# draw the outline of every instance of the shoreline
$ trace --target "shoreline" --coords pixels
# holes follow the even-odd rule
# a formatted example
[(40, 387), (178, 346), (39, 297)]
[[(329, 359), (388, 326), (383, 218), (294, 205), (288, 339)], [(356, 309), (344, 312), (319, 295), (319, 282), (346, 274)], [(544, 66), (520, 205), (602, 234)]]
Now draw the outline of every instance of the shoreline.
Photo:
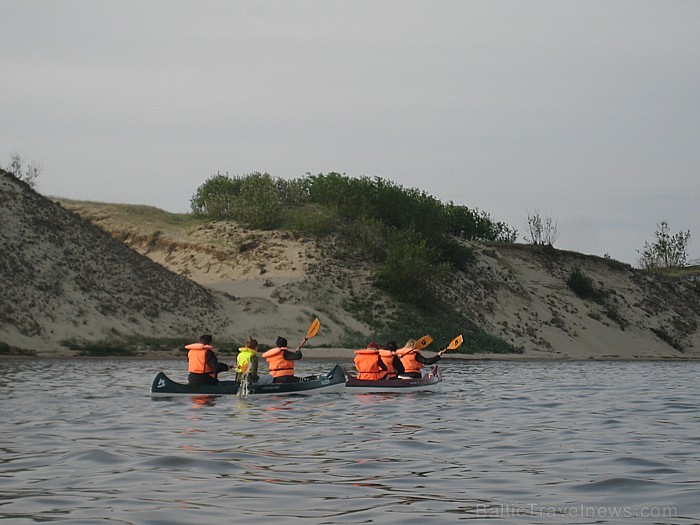
[[(548, 355), (507, 354), (489, 353), (467, 354), (449, 353), (442, 356), (441, 362), (458, 361), (501, 361), (524, 362), (564, 362), (617, 361), (656, 361), (671, 362), (700, 361), (700, 356), (694, 355), (631, 356), (615, 355), (592, 356)], [(63, 351), (53, 353), (38, 353), (33, 355), (11, 354), (0, 354), (0, 361), (33, 360), (61, 360), (78, 359), (101, 360), (172, 360), (177, 361), (186, 360), (186, 355), (178, 355), (171, 352), (154, 352), (150, 354), (139, 353), (132, 355), (80, 355)], [(328, 361), (339, 360), (352, 361), (355, 349), (337, 348), (305, 348), (303, 351), (304, 359)], [(216, 352), (222, 362), (234, 361), (237, 354)], [(425, 349), (423, 353), (429, 358), (437, 353)]]

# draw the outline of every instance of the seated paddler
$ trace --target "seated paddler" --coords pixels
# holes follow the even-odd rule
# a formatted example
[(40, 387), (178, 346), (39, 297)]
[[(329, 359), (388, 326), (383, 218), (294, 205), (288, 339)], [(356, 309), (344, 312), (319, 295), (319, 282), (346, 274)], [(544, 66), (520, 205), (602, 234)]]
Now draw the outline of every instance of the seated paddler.
[(218, 383), (218, 373), (229, 370), (229, 366), (224, 363), (219, 362), (212, 345), (212, 336), (207, 333), (199, 337), (198, 342), (187, 345), (185, 348), (188, 352), (188, 383), (191, 385), (198, 385), (205, 384), (214, 385)]
[(377, 380), (382, 379), (386, 376), (387, 368), (381, 357), (378, 343), (374, 342), (370, 342), (366, 348), (355, 351), (354, 363), (357, 371), (357, 379), (364, 380)]
[(276, 341), (276, 346), (263, 353), (262, 357), (266, 359), (269, 369), (270, 374), (274, 383), (286, 383), (299, 381), (300, 379), (294, 375), (294, 361), (302, 359), (302, 353), (300, 349), (293, 351), (289, 350), (286, 338), (278, 337)]
[(432, 365), (438, 362), (441, 358), (440, 353), (428, 358), (422, 355), (419, 350), (415, 348), (416, 342), (411, 338), (402, 348), (397, 350), (396, 353), (399, 357), (404, 368), (402, 376), (412, 378), (420, 378), (425, 374), (424, 365)]
[(238, 349), (236, 372), (236, 381), (241, 382), (245, 375), (249, 383), (255, 383), (259, 380), (258, 373), (259, 354), (257, 350), (258, 346), (258, 341), (248, 336), (243, 347)]
[(404, 374), (405, 371), (400, 358), (396, 353), (397, 349), (397, 345), (395, 341), (392, 340), (387, 342), (383, 347), (379, 349), (380, 360), (384, 363), (386, 370), (382, 379), (397, 379), (399, 374)]

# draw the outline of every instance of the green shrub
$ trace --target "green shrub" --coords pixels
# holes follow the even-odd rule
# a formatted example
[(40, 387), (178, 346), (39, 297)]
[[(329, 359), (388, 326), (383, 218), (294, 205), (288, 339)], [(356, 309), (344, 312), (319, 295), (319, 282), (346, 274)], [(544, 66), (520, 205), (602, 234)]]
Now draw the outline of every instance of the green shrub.
[(352, 178), (340, 173), (319, 174), (289, 181), (272, 177), (266, 173), (253, 173), (240, 177), (231, 177), (217, 173), (198, 188), (191, 200), (191, 212), (215, 219), (234, 219), (251, 228), (269, 229), (282, 227), (292, 231), (317, 236), (338, 232), (338, 242), (334, 250), (335, 257), (355, 257), (383, 264), (377, 274), (375, 284), (391, 293), (396, 299), (415, 301), (429, 293), (429, 287), (447, 274), (448, 266), (463, 271), (476, 260), (475, 252), (453, 238), (513, 242), (518, 234), (504, 223), (495, 222), (486, 213), (451, 203), (445, 204), (422, 190), (404, 187), (379, 177)]
[(682, 340), (677, 334), (673, 334), (665, 328), (650, 328), (651, 331), (658, 337), (676, 350), (682, 353), (686, 350)]
[(240, 192), (235, 210), (234, 217), (249, 227), (257, 229), (271, 229), (277, 227), (281, 224), (283, 212), (282, 202), (275, 182), (269, 174), (253, 173), (241, 179)]
[(517, 238), (517, 230), (508, 226), (506, 223), (493, 221), (488, 213), (475, 209), (471, 209), (465, 206), (456, 205), (451, 202), (444, 207), (444, 212), (447, 217), (447, 232), (463, 239), (508, 242), (513, 243)]
[(655, 234), (657, 241), (652, 243), (646, 242), (643, 250), (640, 254), (640, 266), (645, 269), (670, 268), (681, 268), (686, 266), (688, 257), (687, 247), (691, 237), (690, 230), (677, 232), (675, 235), (671, 235), (669, 225), (665, 220), (658, 224), (658, 228)]
[(597, 321), (602, 321), (602, 316), (599, 312), (595, 311), (589, 311), (587, 316)]
[(382, 262), (386, 258), (389, 239), (389, 229), (377, 219), (367, 218), (362, 218), (345, 225), (340, 231), (341, 245), (345, 246), (348, 251), (357, 257), (378, 262)]
[(473, 249), (460, 243), (452, 238), (446, 238), (436, 244), (440, 254), (440, 258), (452, 265), (456, 269), (464, 271), (472, 264), (476, 261), (476, 255)]
[(617, 307), (614, 303), (610, 302), (608, 303), (605, 313), (608, 318), (617, 323), (620, 328), (624, 331), (629, 324), (627, 320), (622, 317)]
[(294, 232), (314, 236), (321, 237), (329, 234), (336, 230), (338, 222), (337, 214), (329, 209), (318, 206), (311, 205), (301, 208), (293, 208), (288, 211), (286, 215), (285, 226)]
[(388, 320), (385, 312), (377, 308), (376, 298), (370, 295), (366, 297), (351, 293), (350, 296), (342, 301), (342, 305), (343, 309), (352, 314), (353, 318), (366, 324), (372, 327), (376, 330), (385, 330)]
[(191, 212), (196, 215), (203, 215), (213, 219), (229, 219), (234, 218), (234, 214), (243, 180), (231, 177), (218, 173), (206, 180), (197, 190), (195, 194), (190, 201)]
[(422, 190), (403, 187), (380, 177), (367, 177), (353, 178), (334, 172), (289, 180), (273, 178), (269, 174), (256, 172), (240, 177), (232, 177), (218, 173), (205, 181), (196, 191), (190, 202), (191, 212), (215, 219), (230, 219), (239, 220), (254, 228), (277, 228), (285, 215), (284, 210), (303, 207), (313, 204), (326, 208), (333, 214), (349, 222), (369, 219), (379, 221), (388, 228), (407, 229), (418, 232), (428, 239), (442, 239), (449, 234), (466, 239), (514, 242), (518, 232), (504, 223), (493, 221), (487, 213), (451, 203), (445, 204)]
[(414, 232), (406, 231), (399, 231), (390, 237), (383, 266), (376, 275), (376, 282), (378, 286), (398, 297), (411, 302), (419, 300), (426, 295), (428, 285), (435, 277), (435, 250), (429, 246), (426, 241)]
[(598, 294), (595, 288), (594, 288), (592, 279), (583, 272), (579, 267), (575, 267), (572, 271), (567, 281), (567, 285), (575, 294), (583, 299), (593, 299), (597, 298)]

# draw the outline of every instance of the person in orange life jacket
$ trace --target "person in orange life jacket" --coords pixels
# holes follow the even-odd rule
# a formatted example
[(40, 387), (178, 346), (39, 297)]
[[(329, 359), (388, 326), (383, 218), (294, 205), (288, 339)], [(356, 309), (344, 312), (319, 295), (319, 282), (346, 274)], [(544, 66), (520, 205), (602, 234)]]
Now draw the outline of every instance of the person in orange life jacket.
[(414, 348), (416, 342), (412, 339), (407, 342), (403, 348), (399, 349), (396, 353), (399, 357), (405, 370), (402, 375), (414, 378), (422, 378), (422, 370), (424, 365), (432, 365), (438, 362), (442, 357), (438, 354), (431, 358), (427, 358), (422, 355), (419, 350)]
[(384, 378), (387, 372), (387, 367), (380, 355), (379, 345), (375, 342), (370, 342), (366, 349), (355, 350), (354, 364), (358, 372), (357, 379), (364, 380), (376, 380)]
[(190, 385), (211, 384), (217, 384), (218, 380), (217, 376), (219, 372), (227, 371), (230, 368), (224, 363), (219, 362), (212, 346), (212, 336), (208, 334), (203, 334), (199, 339), (197, 343), (190, 344), (184, 347), (188, 350), (188, 382)]
[(380, 358), (386, 366), (386, 372), (383, 379), (398, 379), (398, 374), (403, 374), (405, 371), (401, 360), (396, 353), (397, 345), (395, 341), (388, 341), (379, 351)]
[(282, 337), (278, 337), (276, 341), (276, 346), (262, 354), (262, 357), (266, 359), (274, 383), (283, 383), (296, 382), (300, 380), (298, 377), (294, 376), (294, 361), (303, 357), (300, 349), (295, 351), (290, 351), (287, 346), (287, 340)]

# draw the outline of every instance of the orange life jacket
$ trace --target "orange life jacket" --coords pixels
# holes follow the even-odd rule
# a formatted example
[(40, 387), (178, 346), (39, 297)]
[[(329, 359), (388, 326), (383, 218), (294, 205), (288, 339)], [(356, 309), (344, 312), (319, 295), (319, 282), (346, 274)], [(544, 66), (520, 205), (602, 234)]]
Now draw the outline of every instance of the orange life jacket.
[(285, 359), (284, 352), (289, 349), (286, 347), (275, 347), (262, 354), (262, 357), (266, 359), (269, 369), (270, 374), (274, 377), (289, 376), (294, 375), (294, 361)]
[(185, 347), (188, 351), (188, 373), (207, 374), (212, 377), (216, 377), (216, 371), (206, 363), (206, 352), (213, 349), (213, 347), (209, 345), (205, 345), (201, 343), (193, 343)]
[(381, 379), (386, 372), (379, 367), (380, 354), (379, 356), (379, 350), (371, 349), (363, 349), (361, 350), (356, 350), (355, 353), (354, 363), (358, 372), (357, 379), (366, 380), (374, 380)]
[(396, 351), (397, 355), (399, 356), (403, 366), (406, 373), (416, 372), (420, 373), (421, 369), (423, 368), (423, 364), (417, 361), (416, 358), (418, 351), (412, 348), (405, 347)]
[(398, 377), (397, 371), (394, 365), (395, 352), (388, 350), (384, 349), (380, 349), (379, 352), (380, 359), (383, 361), (386, 367), (386, 369), (383, 379), (393, 379)]

